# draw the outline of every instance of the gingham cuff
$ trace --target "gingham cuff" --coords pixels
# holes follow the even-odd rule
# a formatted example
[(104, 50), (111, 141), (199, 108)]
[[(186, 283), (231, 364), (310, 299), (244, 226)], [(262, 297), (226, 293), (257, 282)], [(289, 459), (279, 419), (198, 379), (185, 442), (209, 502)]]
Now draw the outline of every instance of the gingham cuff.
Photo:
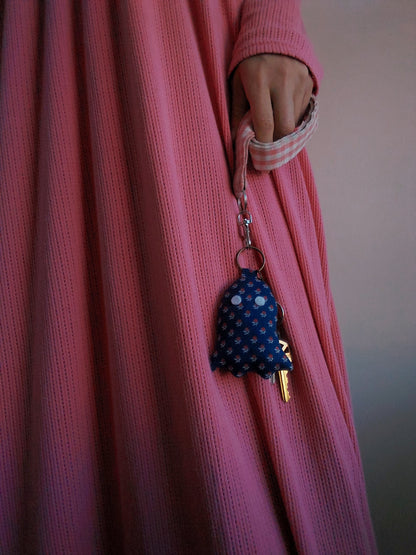
[(274, 142), (268, 143), (262, 143), (256, 139), (251, 117), (251, 113), (249, 110), (242, 119), (237, 130), (235, 149), (235, 169), (233, 181), (233, 188), (237, 200), (243, 196), (246, 186), (246, 177), (248, 157), (249, 152), (254, 168), (259, 171), (269, 171), (280, 167), (285, 164), (297, 155), (305, 146), (316, 129), (318, 121), (318, 103), (314, 94), (310, 101), (309, 108), (303, 121), (300, 126), (296, 128), (294, 132)]

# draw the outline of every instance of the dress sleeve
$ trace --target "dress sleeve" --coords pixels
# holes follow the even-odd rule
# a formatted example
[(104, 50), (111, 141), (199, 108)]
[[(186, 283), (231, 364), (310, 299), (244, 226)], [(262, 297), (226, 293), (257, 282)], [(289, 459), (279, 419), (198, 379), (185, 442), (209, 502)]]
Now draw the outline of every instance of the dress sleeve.
[(229, 78), (237, 65), (245, 58), (262, 53), (272, 53), (288, 55), (301, 61), (307, 65), (314, 81), (314, 94), (317, 94), (323, 73), (322, 67), (316, 57), (312, 45), (307, 36), (302, 19), (300, 7), (300, 0), (243, 0), (240, 17), (240, 26), (236, 41), (233, 48), (232, 56), (228, 71)]

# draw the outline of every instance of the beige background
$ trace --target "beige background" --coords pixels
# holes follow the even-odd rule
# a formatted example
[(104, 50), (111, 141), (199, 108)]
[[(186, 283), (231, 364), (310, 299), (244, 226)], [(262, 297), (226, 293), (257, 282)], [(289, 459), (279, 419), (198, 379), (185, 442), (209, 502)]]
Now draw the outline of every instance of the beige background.
[(380, 554), (405, 554), (416, 553), (416, 297), (416, 229), (415, 222), (416, 205), (416, 0), (303, 0), (303, 13), (305, 26), (325, 71), (320, 94), (320, 127), (308, 147), (318, 187), (326, 232), (331, 281), (345, 346), (354, 410), (354, 415), (363, 461), (368, 493)]

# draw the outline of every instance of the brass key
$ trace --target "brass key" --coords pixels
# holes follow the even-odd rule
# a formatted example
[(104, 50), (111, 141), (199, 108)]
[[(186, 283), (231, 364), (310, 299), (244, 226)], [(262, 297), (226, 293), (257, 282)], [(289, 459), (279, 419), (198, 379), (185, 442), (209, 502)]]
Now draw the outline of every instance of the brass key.
[(278, 371), (279, 376), (280, 388), (283, 401), (288, 402), (290, 398), (288, 387), (288, 371), (286, 370), (281, 370), (283, 371)]
[(283, 401), (288, 402), (290, 398), (289, 392), (288, 389), (288, 371), (286, 370), (278, 370), (272, 375), (270, 379), (272, 384), (276, 384), (276, 374), (280, 375), (279, 376), (279, 381), (281, 393)]
[[(289, 370), (280, 370), (275, 372), (270, 379), (272, 384), (276, 384), (276, 373), (280, 374), (279, 375), (279, 382), (280, 386), (281, 394), (283, 401), (288, 402), (290, 398), (288, 387), (288, 376)], [(283, 351), (292, 363), (292, 359), (288, 343), (280, 338), (279, 342)]]

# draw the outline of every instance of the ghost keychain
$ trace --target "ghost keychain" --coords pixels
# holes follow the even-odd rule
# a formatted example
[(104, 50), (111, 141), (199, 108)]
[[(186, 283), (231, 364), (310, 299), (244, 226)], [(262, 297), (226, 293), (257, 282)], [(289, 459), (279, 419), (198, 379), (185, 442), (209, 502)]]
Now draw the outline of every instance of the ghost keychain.
[[(237, 130), (235, 146), (235, 170), (233, 180), (233, 190), (239, 209), (237, 218), (245, 243), (236, 256), (236, 263), (241, 272), (240, 277), (232, 283), (223, 296), (218, 309), (216, 344), (210, 359), (212, 370), (223, 368), (237, 377), (242, 377), (250, 371), (258, 373), (262, 377), (276, 384), (276, 374), (278, 375), (282, 398), (286, 403), (289, 399), (288, 384), (288, 373), (293, 370), (292, 357), (288, 342), (280, 334), (285, 311), (276, 300), (270, 288), (260, 275), (265, 263), (265, 256), (261, 250), (251, 244), (250, 229), (252, 218), (247, 206), (246, 181), (248, 157), (250, 153), (254, 168), (259, 171), (269, 171), (281, 167), (293, 158), (302, 150), (313, 134), (317, 126), (318, 102), (313, 94), (302, 123), (290, 134), (272, 143), (263, 143), (256, 140), (250, 109), (243, 117)], [(262, 264), (258, 271), (240, 267), (239, 257), (246, 249), (252, 249), (262, 256)]]
[[(245, 244), (236, 254), (236, 262), (241, 272), (240, 277), (234, 281), (224, 294), (218, 310), (216, 346), (211, 356), (211, 370), (222, 369), (229, 371), (236, 377), (242, 377), (250, 371), (255, 372), (265, 379), (270, 379), (272, 384), (276, 382), (276, 373), (278, 374), (282, 398), (286, 403), (289, 399), (288, 382), (288, 372), (294, 370), (288, 343), (279, 337), (278, 328), (282, 323), (284, 315), (283, 308), (276, 300), (268, 284), (262, 279), (261, 272), (265, 265), (265, 257), (263, 251), (251, 244), (250, 229), (252, 218), (247, 208), (246, 194), (244, 194), (244, 207), (239, 200), (240, 211), (237, 217), (239, 225), (244, 229)], [(258, 271), (240, 267), (239, 256), (248, 248), (257, 251), (262, 257), (262, 264)]]

